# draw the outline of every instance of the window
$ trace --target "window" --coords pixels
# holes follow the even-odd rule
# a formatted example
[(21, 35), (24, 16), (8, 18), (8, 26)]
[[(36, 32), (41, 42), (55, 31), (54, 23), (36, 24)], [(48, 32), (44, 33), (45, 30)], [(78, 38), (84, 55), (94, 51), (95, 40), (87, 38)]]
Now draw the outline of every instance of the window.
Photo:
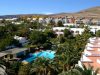
[(60, 36), (63, 36), (63, 34), (60, 34)]
[(13, 57), (13, 55), (10, 55), (10, 59), (14, 58)]
[(71, 33), (74, 33), (74, 31), (71, 31)]
[(61, 32), (64, 32), (64, 30), (61, 30)]
[(58, 32), (58, 29), (54, 30), (57, 32)]
[(7, 55), (5, 55), (5, 58), (7, 58)]
[(79, 33), (79, 31), (76, 31), (76, 33)]

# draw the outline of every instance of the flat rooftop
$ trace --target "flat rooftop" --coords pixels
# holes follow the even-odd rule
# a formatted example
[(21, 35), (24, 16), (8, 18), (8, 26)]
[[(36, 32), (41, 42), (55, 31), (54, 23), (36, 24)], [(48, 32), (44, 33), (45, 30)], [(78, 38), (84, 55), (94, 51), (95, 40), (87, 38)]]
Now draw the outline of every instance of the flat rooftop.
[(28, 48), (15, 48), (11, 49), (8, 50), (2, 52), (10, 54), (15, 54), (20, 52), (28, 50)]
[(0, 52), (0, 57), (2, 57), (8, 54), (6, 53)]
[(16, 54), (21, 52), (24, 51), (28, 50), (28, 48), (12, 48), (14, 49), (10, 49), (5, 51), (0, 52), (0, 57), (2, 57), (8, 54)]

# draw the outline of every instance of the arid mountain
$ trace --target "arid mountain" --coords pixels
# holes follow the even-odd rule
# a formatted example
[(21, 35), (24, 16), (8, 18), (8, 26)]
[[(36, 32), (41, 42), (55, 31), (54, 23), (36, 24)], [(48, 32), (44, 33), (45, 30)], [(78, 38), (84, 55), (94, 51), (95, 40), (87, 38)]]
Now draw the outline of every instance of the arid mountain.
[(23, 16), (45, 16), (54, 17), (58, 17), (71, 16), (78, 18), (81, 17), (91, 18), (100, 19), (100, 6), (97, 7), (89, 8), (85, 10), (79, 11), (81, 12), (71, 13), (62, 13), (49, 15), (41, 14), (29, 14), (15, 15), (10, 15), (0, 16), (0, 18), (13, 18)]
[(78, 13), (87, 13), (85, 12), (95, 14), (100, 14), (100, 6), (96, 7), (95, 7), (84, 10)]
[(97, 7), (89, 8), (85, 10), (79, 11), (81, 12), (71, 13), (66, 13), (54, 14), (50, 16), (57, 17), (61, 16), (59, 17), (68, 16), (80, 17), (93, 18), (100, 19), (100, 7), (99, 6)]
[(92, 8), (88, 8), (90, 9), (83, 10), (77, 13), (76, 14), (76, 15), (88, 17), (99, 18), (100, 18), (100, 7), (94, 7)]

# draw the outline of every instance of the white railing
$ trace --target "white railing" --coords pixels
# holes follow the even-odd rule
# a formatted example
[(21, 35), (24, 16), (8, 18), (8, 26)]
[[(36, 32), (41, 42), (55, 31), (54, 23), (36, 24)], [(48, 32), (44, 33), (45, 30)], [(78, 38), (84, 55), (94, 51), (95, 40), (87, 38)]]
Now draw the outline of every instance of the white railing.
[(100, 65), (100, 60), (98, 59), (97, 58), (97, 63), (99, 63)]

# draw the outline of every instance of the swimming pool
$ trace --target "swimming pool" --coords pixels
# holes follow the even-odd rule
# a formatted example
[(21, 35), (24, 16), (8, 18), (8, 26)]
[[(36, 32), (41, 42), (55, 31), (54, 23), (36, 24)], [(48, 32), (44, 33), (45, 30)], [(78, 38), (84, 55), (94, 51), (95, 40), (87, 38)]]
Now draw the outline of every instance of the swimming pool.
[(28, 55), (29, 56), (22, 61), (30, 62), (29, 63), (35, 60), (37, 59), (35, 58), (42, 57), (52, 59), (55, 57), (55, 51), (47, 50), (48, 51), (43, 51), (31, 54), (33, 53), (31, 53)]

